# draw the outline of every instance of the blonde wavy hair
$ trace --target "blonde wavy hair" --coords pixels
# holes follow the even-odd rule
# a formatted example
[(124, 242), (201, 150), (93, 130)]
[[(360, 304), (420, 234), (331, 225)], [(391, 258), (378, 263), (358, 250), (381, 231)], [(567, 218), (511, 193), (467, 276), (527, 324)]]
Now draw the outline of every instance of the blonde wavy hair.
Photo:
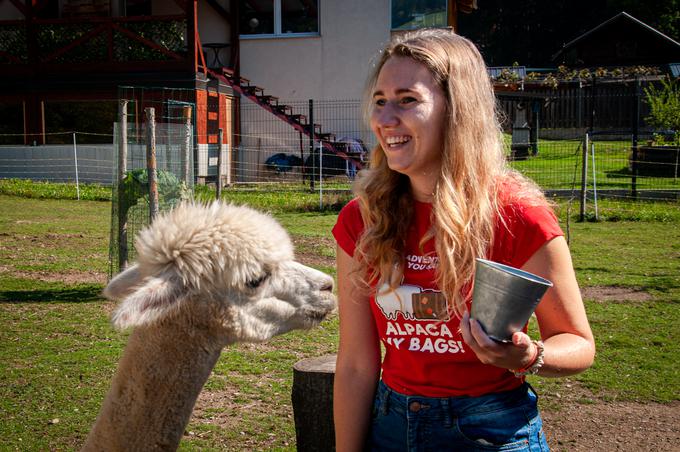
[[(485, 257), (492, 243), (495, 224), (501, 207), (498, 194), (505, 181), (513, 180), (514, 187), (536, 199), (543, 199), (538, 188), (507, 167), (493, 89), (481, 55), (470, 41), (448, 30), (426, 29), (396, 37), (384, 50), (367, 83), (364, 102), (365, 114), (369, 117), (372, 106), (371, 98), (380, 72), (386, 61), (395, 56), (412, 58), (427, 68), (443, 91), (446, 100), (441, 167), (433, 196), (432, 227), (420, 246), (434, 236), (438, 258), (437, 283), (449, 302), (449, 310), (459, 317), (465, 309), (466, 287), (474, 275), (476, 257)], [(371, 153), (369, 168), (360, 172), (354, 187), (355, 194), (358, 198), (365, 229), (356, 246), (359, 265), (357, 273), (365, 284), (395, 288), (400, 284), (403, 274), (403, 254), (410, 224), (403, 219), (413, 217), (414, 205), (408, 177), (389, 169), (383, 149), (378, 145)]]

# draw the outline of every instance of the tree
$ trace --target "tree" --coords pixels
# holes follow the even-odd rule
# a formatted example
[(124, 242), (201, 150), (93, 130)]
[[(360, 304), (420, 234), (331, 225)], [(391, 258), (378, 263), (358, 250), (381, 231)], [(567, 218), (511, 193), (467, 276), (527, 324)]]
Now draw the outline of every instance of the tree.
[[(645, 99), (650, 108), (650, 115), (645, 118), (648, 124), (654, 127), (662, 133), (673, 132), (673, 145), (680, 145), (680, 81), (667, 78), (661, 81), (661, 86), (657, 86), (651, 85), (644, 90), (645, 95)], [(659, 134), (655, 136), (657, 141), (663, 141), (663, 135)]]

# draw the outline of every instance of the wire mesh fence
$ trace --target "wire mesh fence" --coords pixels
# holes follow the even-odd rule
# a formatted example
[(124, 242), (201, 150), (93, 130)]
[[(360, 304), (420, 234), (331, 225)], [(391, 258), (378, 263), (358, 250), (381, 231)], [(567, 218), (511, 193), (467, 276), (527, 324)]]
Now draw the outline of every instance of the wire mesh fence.
[[(0, 146), (0, 178), (6, 178), (29, 179), (39, 181), (82, 183), (90, 183), (106, 185), (110, 185), (113, 168), (113, 144), (90, 144), (88, 139), (94, 134), (79, 132), (63, 132), (53, 134), (61, 137), (64, 141), (69, 140), (70, 144), (59, 145), (55, 144), (39, 146), (5, 145)], [(102, 134), (96, 134), (97, 138), (103, 138)], [(109, 135), (107, 139), (112, 140), (113, 136)]]
[(142, 123), (128, 122), (126, 106), (121, 106), (122, 122), (114, 125), (114, 139), (113, 148), (117, 157), (114, 161), (110, 248), (109, 249), (110, 275), (115, 274), (135, 258), (134, 239), (139, 231), (149, 224), (158, 212), (168, 210), (183, 200), (192, 199), (194, 182), (193, 163), (193, 129), (181, 123), (156, 123), (153, 107), (146, 113), (151, 115)]
[[(158, 151), (158, 169), (192, 185), (199, 175), (199, 161), (205, 166), (203, 182), (215, 184), (219, 157), (230, 155), (229, 164), (222, 164), (231, 177), (226, 191), (261, 189), (267, 191), (317, 193), (321, 204), (332, 203), (336, 192), (349, 192), (358, 168), (350, 162), (330, 152), (315, 140), (245, 98), (238, 110), (238, 128), (232, 130), (225, 125), (228, 145), (214, 143), (198, 146), (210, 137), (196, 133), (195, 116), (206, 113), (197, 110), (188, 90), (164, 91), (153, 94), (128, 87), (120, 96), (130, 98), (127, 116), (128, 172), (145, 169), (146, 133), (144, 111), (149, 106), (156, 108), (158, 121), (156, 136)], [(593, 210), (596, 201), (617, 202), (632, 202), (648, 200), (663, 200), (678, 206), (680, 149), (676, 146), (647, 146), (652, 137), (649, 132), (597, 127), (586, 134), (587, 129), (572, 121), (569, 128), (539, 128), (523, 142), (524, 150), (519, 152), (512, 125), (503, 136), (510, 165), (538, 183), (546, 192), (578, 200)], [(68, 132), (73, 144), (33, 146), (0, 146), (0, 178), (22, 178), (63, 182), (90, 182), (106, 185), (116, 185), (119, 142), (110, 137), (111, 145), (87, 143), (89, 134), (82, 132)], [(361, 103), (357, 100), (332, 101), (287, 101), (291, 115), (303, 115), (312, 123), (321, 124), (315, 135), (328, 134), (325, 139), (363, 161), (377, 142), (362, 118)], [(181, 149), (187, 138), (185, 108), (195, 109), (190, 121), (191, 134), (190, 141), (191, 174), (188, 179), (182, 174)], [(506, 100), (505, 108), (517, 114), (510, 102)], [(528, 105), (526, 99), (514, 100)], [(549, 108), (557, 109), (554, 100)]]

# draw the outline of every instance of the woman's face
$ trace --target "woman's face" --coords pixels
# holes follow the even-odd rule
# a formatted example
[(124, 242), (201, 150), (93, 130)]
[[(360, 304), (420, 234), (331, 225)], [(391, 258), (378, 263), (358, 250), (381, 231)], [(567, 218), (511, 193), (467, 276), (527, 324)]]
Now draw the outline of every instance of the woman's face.
[(384, 152), (390, 169), (409, 176), (412, 184), (434, 183), (440, 166), (443, 143), (443, 130), (446, 113), (446, 102), (444, 93), (426, 67), (413, 59), (405, 57), (390, 57), (381, 68), (372, 96), (373, 105), (370, 120), (370, 125)]

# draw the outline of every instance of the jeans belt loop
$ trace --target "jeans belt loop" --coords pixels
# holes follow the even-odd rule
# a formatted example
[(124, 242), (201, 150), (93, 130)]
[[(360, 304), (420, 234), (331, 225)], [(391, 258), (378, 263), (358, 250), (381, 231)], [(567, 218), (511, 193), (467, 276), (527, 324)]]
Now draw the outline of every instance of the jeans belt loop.
[(449, 399), (447, 398), (442, 398), (441, 401), (441, 408), (443, 412), (444, 416), (444, 425), (446, 428), (450, 428), (452, 424), (452, 415), (451, 413)]
[(383, 383), (385, 389), (382, 395), (381, 408), (382, 414), (387, 416), (388, 412), (388, 405), (390, 396), (392, 391), (390, 387)]

